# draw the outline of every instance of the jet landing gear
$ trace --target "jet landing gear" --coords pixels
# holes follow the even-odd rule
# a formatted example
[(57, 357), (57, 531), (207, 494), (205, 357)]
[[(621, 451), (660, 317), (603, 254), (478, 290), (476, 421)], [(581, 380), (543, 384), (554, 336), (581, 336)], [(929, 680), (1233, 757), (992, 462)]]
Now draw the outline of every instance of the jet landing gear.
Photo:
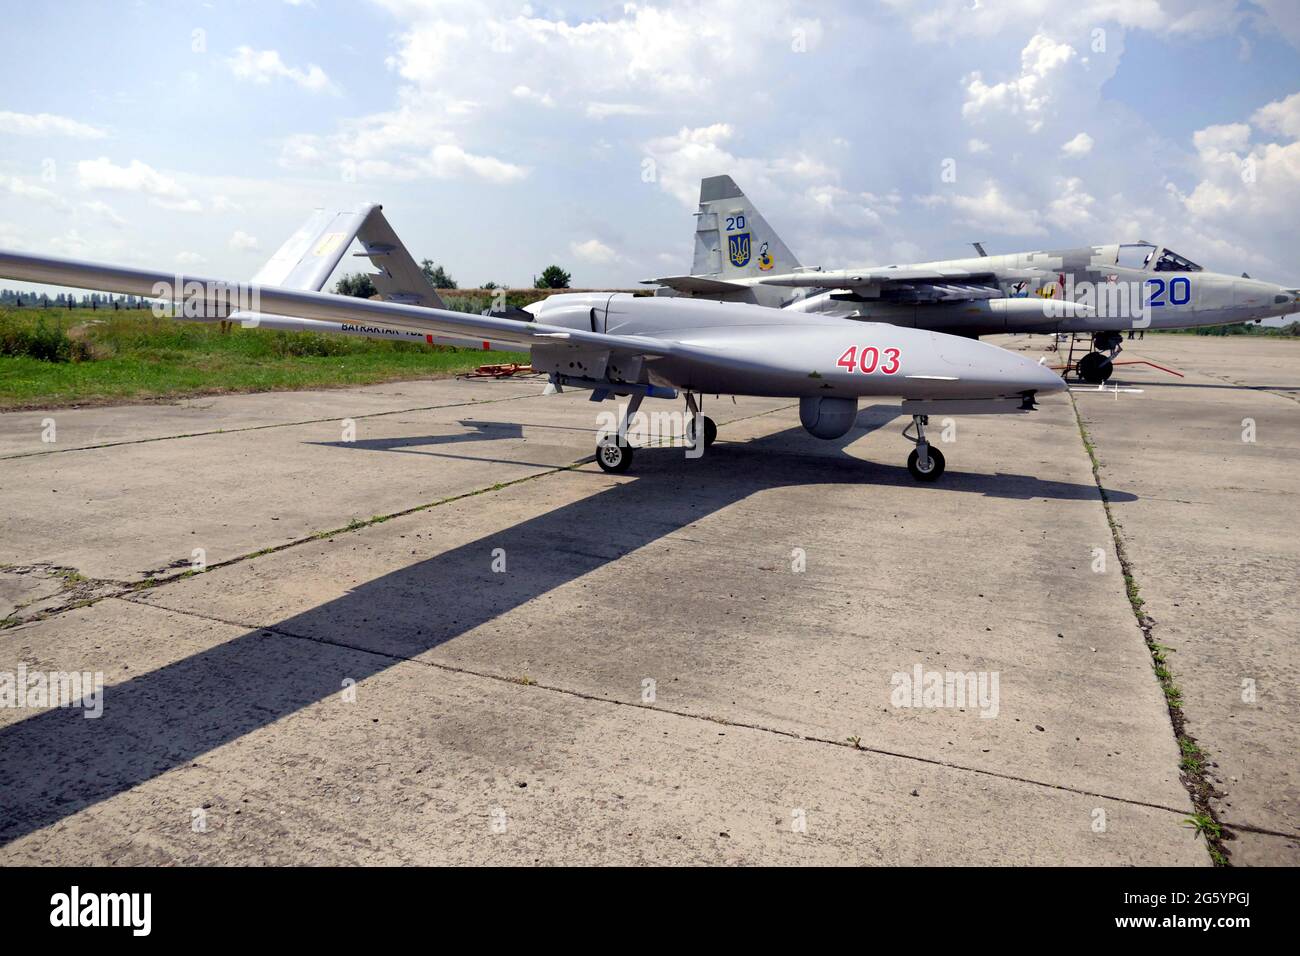
[(1117, 331), (1095, 333), (1093, 337), (1093, 350), (1078, 361), (1077, 370), (1079, 377), (1089, 384), (1099, 385), (1109, 380), (1114, 370), (1113, 360), (1122, 349), (1122, 336)]
[[(945, 467), (945, 459), (940, 451), (929, 444), (925, 434), (925, 427), (928, 423), (928, 415), (912, 415), (912, 424), (903, 430), (903, 436), (914, 443), (916, 447), (910, 454), (907, 461), (908, 470), (916, 480), (924, 482), (934, 482), (943, 474)], [(917, 430), (915, 437), (908, 433), (913, 427)]]

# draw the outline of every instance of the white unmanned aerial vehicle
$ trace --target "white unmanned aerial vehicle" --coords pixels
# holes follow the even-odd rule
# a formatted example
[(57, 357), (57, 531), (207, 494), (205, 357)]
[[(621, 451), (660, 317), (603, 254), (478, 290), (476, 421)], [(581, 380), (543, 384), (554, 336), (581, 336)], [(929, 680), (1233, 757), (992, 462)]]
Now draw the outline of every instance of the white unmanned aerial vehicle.
[[(630, 295), (626, 293), (560, 294), (511, 313), (476, 315), (447, 310), (423, 277), (375, 204), (351, 212), (317, 215), (294, 235), (249, 285), (0, 250), (0, 278), (143, 296), (170, 303), (177, 318), (232, 319), (271, 328), (387, 337), (413, 335), (435, 342), (482, 348), (530, 348), (533, 368), (550, 374), (552, 386), (590, 389), (595, 401), (630, 395), (627, 416), (634, 415), (644, 398), (675, 398), (682, 391), (692, 417), (688, 437), (695, 436), (700, 416), (696, 396), (704, 393), (798, 398), (802, 425), (813, 435), (828, 440), (844, 435), (855, 422), (860, 397), (895, 396), (913, 422), (908, 470), (920, 481), (935, 481), (944, 470), (944, 456), (927, 442), (925, 427), (930, 414), (1019, 412), (1033, 410), (1037, 394), (1064, 390), (1064, 380), (1049, 369), (1012, 352), (968, 338), (885, 323), (853, 321), (835, 315), (801, 314), (749, 304)], [(380, 271), (373, 279), (385, 302), (319, 292), (354, 237)], [(595, 459), (605, 471), (626, 471), (633, 452), (622, 429), (599, 440)], [(1076, 314), (1076, 304), (1043, 301), (1043, 308)], [(717, 434), (713, 421), (703, 418), (705, 445)]]

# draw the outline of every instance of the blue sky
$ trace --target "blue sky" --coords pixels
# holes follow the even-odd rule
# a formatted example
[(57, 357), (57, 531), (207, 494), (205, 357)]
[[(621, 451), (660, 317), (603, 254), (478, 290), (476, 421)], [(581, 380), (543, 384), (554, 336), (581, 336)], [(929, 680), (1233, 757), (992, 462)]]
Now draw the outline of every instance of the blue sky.
[(699, 177), (731, 173), (804, 262), (831, 267), (962, 256), (973, 239), (1001, 252), (1141, 238), (1162, 241), (1207, 267), (1300, 284), (1300, 3), (1288, 0), (890, 0), (876, 3), (679, 2), (535, 4), (415, 0), (179, 2), (13, 4), (5, 11), (6, 55), (0, 63), (0, 245), (237, 279), (249, 277), (312, 210), (378, 200), (415, 255), (443, 262), (462, 283), (527, 283), (544, 265), (559, 261), (581, 285), (621, 285), (687, 270)]

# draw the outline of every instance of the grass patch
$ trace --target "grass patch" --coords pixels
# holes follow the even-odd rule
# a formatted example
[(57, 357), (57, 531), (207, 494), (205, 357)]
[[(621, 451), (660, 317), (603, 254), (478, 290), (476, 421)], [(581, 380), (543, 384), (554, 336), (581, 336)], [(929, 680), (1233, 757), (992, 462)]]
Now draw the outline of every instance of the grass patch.
[(1092, 473), (1099, 492), (1122, 572), (1127, 599), (1151, 656), (1153, 672), (1165, 698), (1180, 756), (1179, 766), (1183, 783), (1191, 798), (1196, 814), (1185, 821), (1196, 828), (1197, 835), (1205, 838), (1208, 851), (1216, 866), (1228, 866), (1230, 861), (1223, 841), (1231, 837), (1216, 820), (1210, 800), (1214, 792), (1207, 773), (1208, 757), (1187, 732), (1182, 706), (1182, 697), (1168, 658), (1173, 649), (1156, 641), (1153, 635), (1154, 622), (1147, 613), (1119, 526), (1113, 515), (1110, 498), (1102, 479), (1095, 445), (1072, 398), (1078, 429), (1090, 460)]
[(391, 341), (234, 327), (224, 334), (217, 323), (181, 323), (153, 316), (148, 311), (72, 310), (23, 308), (0, 311), (0, 409), (10, 409), (166, 399), (208, 394), (347, 386), (452, 375), (470, 370), (485, 362), (527, 362), (526, 353), (462, 350), (415, 341)]

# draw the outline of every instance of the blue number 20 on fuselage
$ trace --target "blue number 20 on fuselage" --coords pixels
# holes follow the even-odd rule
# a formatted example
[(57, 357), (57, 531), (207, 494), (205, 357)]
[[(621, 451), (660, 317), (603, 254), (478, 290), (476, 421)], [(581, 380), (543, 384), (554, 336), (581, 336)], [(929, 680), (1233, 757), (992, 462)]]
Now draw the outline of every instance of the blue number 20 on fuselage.
[[(1147, 285), (1151, 289), (1148, 299), (1147, 305), (1151, 307), (1158, 307), (1166, 305), (1187, 305), (1191, 300), (1191, 280), (1183, 276), (1177, 276), (1167, 281), (1160, 277), (1154, 277), (1147, 280)], [(1167, 293), (1168, 299), (1164, 299)]]

